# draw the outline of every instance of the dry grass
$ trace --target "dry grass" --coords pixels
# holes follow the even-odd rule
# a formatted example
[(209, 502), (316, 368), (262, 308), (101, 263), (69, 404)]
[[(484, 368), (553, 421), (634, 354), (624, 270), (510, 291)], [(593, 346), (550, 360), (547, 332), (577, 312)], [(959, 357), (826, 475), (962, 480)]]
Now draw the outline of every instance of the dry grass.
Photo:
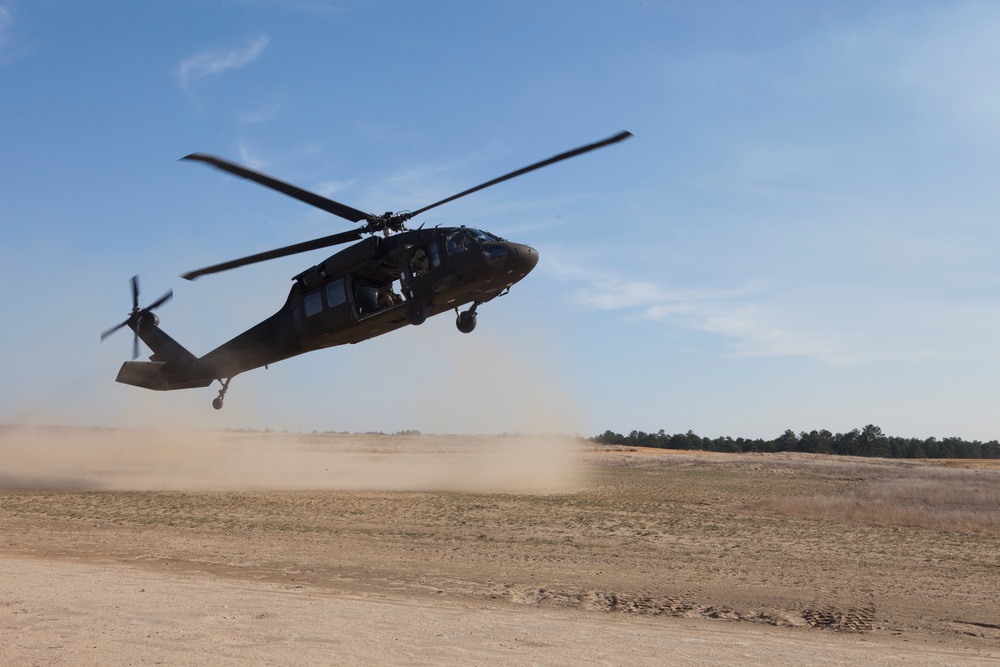
[(760, 502), (758, 506), (784, 516), (822, 519), (830, 521), (901, 527), (916, 527), (942, 531), (1000, 534), (1000, 469), (965, 469), (936, 464), (901, 462), (848, 462), (835, 460), (814, 462), (802, 461), (786, 464), (791, 468), (845, 482), (845, 488), (835, 492), (786, 497), (772, 497)]

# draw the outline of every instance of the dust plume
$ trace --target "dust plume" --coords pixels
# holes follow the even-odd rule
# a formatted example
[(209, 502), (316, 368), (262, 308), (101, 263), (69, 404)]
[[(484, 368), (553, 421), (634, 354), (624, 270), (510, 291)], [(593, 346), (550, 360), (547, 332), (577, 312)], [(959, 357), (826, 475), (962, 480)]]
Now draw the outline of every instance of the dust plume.
[(436, 433), (499, 433), (564, 434), (585, 433), (589, 428), (587, 413), (574, 382), (577, 360), (567, 358), (560, 346), (537, 327), (527, 322), (519, 331), (492, 331), (485, 327), (468, 336), (457, 334), (445, 315), (433, 324), (448, 325), (439, 329), (408, 332), (409, 338), (396, 345), (361, 347), (352, 351), (366, 369), (383, 369), (374, 409), (386, 411), (385, 421), (402, 424), (395, 430), (407, 428)]
[(1, 427), (0, 432), (0, 490), (176, 490), (180, 491), (291, 490), (381, 490), (491, 492), (548, 492), (574, 489), (580, 479), (575, 440), (562, 438), (467, 436), (290, 434), (35, 427)]

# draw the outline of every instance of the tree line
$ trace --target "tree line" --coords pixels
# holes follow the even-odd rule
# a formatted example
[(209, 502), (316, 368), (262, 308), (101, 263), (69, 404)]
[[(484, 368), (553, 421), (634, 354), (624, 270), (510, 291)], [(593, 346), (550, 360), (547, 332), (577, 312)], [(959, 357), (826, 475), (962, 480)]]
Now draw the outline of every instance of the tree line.
[(879, 426), (868, 425), (861, 429), (854, 429), (846, 433), (832, 433), (825, 429), (798, 433), (788, 430), (773, 440), (724, 437), (713, 438), (701, 437), (689, 430), (686, 434), (666, 434), (662, 429), (655, 434), (632, 430), (627, 436), (609, 431), (589, 439), (598, 444), (723, 452), (798, 452), (870, 457), (901, 458), (1000, 458), (1000, 442), (993, 440), (986, 442), (965, 440), (957, 437), (935, 438), (907, 438), (885, 435)]

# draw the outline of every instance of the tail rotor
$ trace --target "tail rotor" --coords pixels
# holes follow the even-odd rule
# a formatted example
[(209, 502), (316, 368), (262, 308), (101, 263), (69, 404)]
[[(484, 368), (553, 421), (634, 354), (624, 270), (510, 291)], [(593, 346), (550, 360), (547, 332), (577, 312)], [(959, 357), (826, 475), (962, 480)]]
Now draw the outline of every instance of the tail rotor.
[(101, 333), (102, 342), (109, 336), (127, 325), (134, 331), (132, 360), (139, 358), (139, 331), (143, 323), (158, 324), (159, 320), (152, 311), (170, 300), (173, 296), (172, 289), (166, 293), (150, 305), (144, 308), (140, 308), (139, 301), (139, 284), (138, 275), (132, 277), (131, 284), (133, 307), (125, 321)]

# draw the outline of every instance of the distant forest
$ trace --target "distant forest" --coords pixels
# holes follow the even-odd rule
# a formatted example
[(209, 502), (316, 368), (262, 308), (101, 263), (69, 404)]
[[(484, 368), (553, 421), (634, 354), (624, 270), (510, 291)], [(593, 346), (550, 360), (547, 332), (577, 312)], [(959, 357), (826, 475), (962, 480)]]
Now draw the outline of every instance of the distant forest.
[(714, 438), (701, 437), (690, 431), (685, 434), (668, 435), (661, 429), (657, 434), (633, 430), (628, 436), (608, 431), (589, 439), (599, 444), (724, 452), (799, 452), (870, 457), (903, 458), (1000, 458), (1000, 442), (993, 440), (987, 442), (969, 441), (956, 437), (918, 439), (885, 435), (879, 426), (869, 425), (863, 428), (835, 434), (827, 430), (796, 433), (789, 429), (773, 440), (724, 437)]

